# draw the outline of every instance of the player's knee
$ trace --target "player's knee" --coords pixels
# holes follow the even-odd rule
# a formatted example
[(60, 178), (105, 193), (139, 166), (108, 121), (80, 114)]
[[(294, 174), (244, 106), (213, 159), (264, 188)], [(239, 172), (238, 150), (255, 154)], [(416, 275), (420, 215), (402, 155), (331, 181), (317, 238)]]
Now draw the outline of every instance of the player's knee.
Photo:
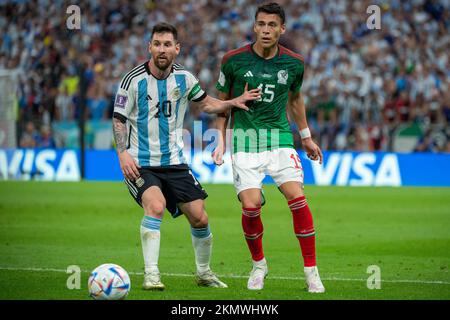
[(165, 208), (165, 204), (161, 201), (148, 201), (143, 204), (143, 205), (145, 212), (146, 215), (157, 216), (162, 216), (164, 212)]
[(249, 198), (241, 201), (243, 209), (244, 208), (257, 208), (261, 207), (261, 197), (257, 197), (253, 198)]
[(284, 194), (285, 198), (289, 201), (305, 195), (304, 190), (303, 183), (298, 184), (296, 183), (289, 182), (285, 184), (280, 186), (280, 191)]
[(243, 208), (256, 208), (261, 207), (261, 202), (262, 200), (260, 191), (258, 189), (258, 192), (253, 192), (249, 193), (247, 192), (243, 192), (239, 194), (239, 198), (241, 202)]
[(202, 228), (207, 226), (209, 222), (208, 221), (208, 217), (206, 213), (207, 212), (203, 212), (203, 214), (199, 216), (192, 219), (191, 222), (192, 227), (197, 228)]
[(303, 191), (298, 191), (294, 192), (285, 192), (284, 194), (287, 201), (290, 201), (296, 199), (305, 195)]

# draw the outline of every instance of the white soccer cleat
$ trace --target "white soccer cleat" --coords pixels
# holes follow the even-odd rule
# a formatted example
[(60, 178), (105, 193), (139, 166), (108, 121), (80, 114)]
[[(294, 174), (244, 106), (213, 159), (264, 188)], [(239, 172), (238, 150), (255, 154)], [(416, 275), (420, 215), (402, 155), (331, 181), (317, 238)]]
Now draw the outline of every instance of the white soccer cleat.
[(159, 272), (145, 272), (144, 275), (143, 289), (146, 290), (159, 290), (161, 291), (165, 289), (165, 286), (161, 281)]
[(248, 282), (247, 287), (250, 290), (262, 290), (264, 286), (264, 280), (268, 273), (268, 269), (267, 264), (262, 264), (264, 265), (253, 266)]
[(224, 282), (220, 281), (216, 275), (209, 269), (206, 271), (201, 273), (197, 272), (196, 277), (196, 281), (199, 286), (211, 287), (218, 288), (228, 288), (228, 287)]
[(318, 271), (317, 266), (313, 266), (315, 267), (304, 267), (304, 270), (306, 279), (306, 283), (308, 287), (308, 292), (313, 293), (324, 293), (325, 289), (320, 278)]

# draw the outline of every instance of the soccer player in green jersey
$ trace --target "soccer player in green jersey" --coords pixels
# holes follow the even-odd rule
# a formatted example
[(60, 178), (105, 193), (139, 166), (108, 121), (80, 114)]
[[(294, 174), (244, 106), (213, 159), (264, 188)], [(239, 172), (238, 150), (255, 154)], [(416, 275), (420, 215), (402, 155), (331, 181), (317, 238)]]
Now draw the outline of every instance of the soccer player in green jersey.
[(249, 111), (234, 109), (218, 118), (218, 128), (221, 132), (218, 145), (213, 153), (214, 162), (219, 165), (223, 163), (222, 157), (225, 150), (225, 134), (230, 114), (233, 131), (232, 140), (232, 163), (235, 188), (242, 205), (242, 224), (245, 238), (252, 256), (253, 266), (248, 282), (248, 289), (259, 290), (263, 288), (268, 269), (262, 246), (263, 226), (260, 215), (262, 206), (265, 201), (262, 192), (262, 182), (266, 174), (271, 176), (285, 197), (292, 214), (295, 233), (299, 241), (304, 262), (304, 271), (309, 292), (325, 292), (316, 264), (315, 241), (315, 232), (312, 216), (305, 197), (303, 187), (303, 172), (299, 156), (294, 148), (293, 138), (286, 112), (288, 111), (299, 129), (303, 147), (310, 159), (322, 161), (321, 149), (312, 141), (306, 118), (304, 101), (300, 91), (304, 72), (304, 62), (302, 56), (287, 49), (279, 44), (279, 38), (285, 31), (285, 14), (283, 9), (277, 2), (259, 6), (255, 15), (254, 31), (256, 35), (256, 41), (243, 47), (229, 52), (223, 57), (220, 74), (216, 87), (220, 91), (219, 98), (225, 100), (242, 94), (246, 83), (249, 88), (260, 88), (262, 92), (261, 99), (251, 102)]

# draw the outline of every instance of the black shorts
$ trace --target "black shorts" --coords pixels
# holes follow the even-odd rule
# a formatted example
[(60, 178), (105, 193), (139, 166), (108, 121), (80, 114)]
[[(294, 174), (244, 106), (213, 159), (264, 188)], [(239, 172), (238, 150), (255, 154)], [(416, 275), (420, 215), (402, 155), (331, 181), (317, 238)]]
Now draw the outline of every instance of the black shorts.
[(134, 181), (126, 179), (124, 181), (127, 186), (130, 193), (137, 203), (142, 207), (142, 196), (145, 190), (152, 186), (156, 186), (160, 188), (166, 200), (166, 208), (174, 218), (183, 214), (177, 205), (180, 203), (185, 203), (200, 199), (205, 199), (208, 195), (194, 176), (187, 165), (176, 165), (168, 167), (151, 167), (138, 169), (141, 177)]

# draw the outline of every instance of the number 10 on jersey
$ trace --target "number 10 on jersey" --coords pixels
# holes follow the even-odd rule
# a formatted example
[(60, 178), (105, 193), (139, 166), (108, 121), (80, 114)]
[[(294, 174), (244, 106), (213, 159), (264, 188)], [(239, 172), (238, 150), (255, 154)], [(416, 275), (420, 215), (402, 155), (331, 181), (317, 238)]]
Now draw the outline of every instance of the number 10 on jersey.
[(161, 103), (159, 101), (158, 104), (156, 105), (157, 111), (156, 115), (155, 113), (155, 118), (160, 118), (160, 113), (162, 112), (163, 116), (167, 118), (171, 116), (172, 110), (172, 105), (171, 101), (166, 100)]

